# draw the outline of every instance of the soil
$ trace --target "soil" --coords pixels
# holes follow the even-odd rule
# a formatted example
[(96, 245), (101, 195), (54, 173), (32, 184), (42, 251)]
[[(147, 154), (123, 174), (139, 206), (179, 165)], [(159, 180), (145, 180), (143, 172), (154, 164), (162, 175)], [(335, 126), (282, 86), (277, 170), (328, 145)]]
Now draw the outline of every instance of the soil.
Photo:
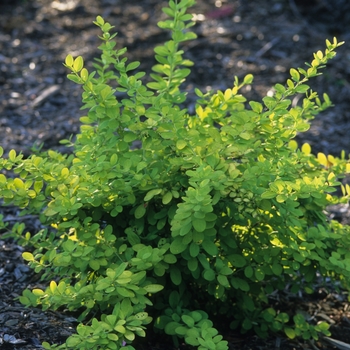
[[(0, 143), (6, 154), (11, 148), (26, 155), (36, 148), (65, 150), (59, 141), (77, 133), (80, 125), (79, 117), (85, 114), (81, 110), (80, 87), (66, 79), (67, 70), (62, 64), (67, 54), (82, 55), (89, 68), (97, 52), (99, 29), (91, 22), (100, 14), (116, 27), (119, 48), (128, 46), (128, 59), (141, 61), (139, 69), (149, 73), (154, 62), (152, 49), (169, 38), (155, 24), (164, 17), (160, 9), (168, 3), (161, 0), (77, 0), (1, 0), (0, 7)], [(316, 118), (308, 132), (298, 136), (298, 141), (310, 143), (314, 153), (320, 152), (337, 155), (343, 150), (350, 154), (350, 64), (350, 3), (346, 0), (199, 0), (191, 12), (195, 14), (197, 39), (185, 45), (186, 57), (197, 63), (185, 85), (188, 95), (188, 107), (190, 112), (194, 110), (194, 87), (204, 90), (232, 88), (234, 76), (241, 78), (250, 73), (254, 73), (255, 81), (251, 89), (246, 88), (244, 92), (249, 99), (259, 100), (269, 92), (275, 83), (285, 83), (290, 67), (301, 67), (312, 60), (312, 53), (325, 48), (324, 41), (335, 36), (346, 44), (338, 49), (338, 55), (329, 65), (324, 74), (313, 81), (310, 85), (321, 94), (328, 93), (335, 106)], [(41, 342), (61, 343), (75, 330), (76, 320), (66, 313), (23, 308), (16, 299), (26, 287), (33, 287), (39, 280), (22, 260), (21, 253), (25, 249), (0, 236), (0, 347), (6, 349), (40, 349)], [(285, 303), (293, 310), (302, 310), (315, 321), (327, 320), (331, 324), (332, 338), (311, 342), (287, 339), (283, 334), (263, 341), (251, 335), (243, 335), (228, 331), (225, 335), (231, 349), (350, 349), (350, 316), (347, 293), (329, 286), (329, 291), (315, 285), (315, 293), (307, 299), (303, 294), (292, 299), (285, 296), (278, 301)], [(136, 346), (138, 350), (175, 349), (163, 338), (151, 336)], [(332, 215), (342, 221), (348, 221), (349, 208), (342, 206), (334, 209)], [(12, 223), (18, 220), (14, 209), (0, 208), (5, 220)]]

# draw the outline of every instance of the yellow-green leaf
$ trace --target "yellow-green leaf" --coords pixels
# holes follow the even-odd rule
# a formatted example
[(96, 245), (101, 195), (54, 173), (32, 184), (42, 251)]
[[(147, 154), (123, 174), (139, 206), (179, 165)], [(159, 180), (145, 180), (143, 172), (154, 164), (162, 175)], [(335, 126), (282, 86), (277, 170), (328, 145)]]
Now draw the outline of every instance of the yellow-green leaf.
[(88, 75), (88, 70), (85, 68), (83, 68), (80, 73), (80, 75), (82, 79), (84, 82), (87, 81), (88, 77), (89, 73)]
[(74, 61), (73, 66), (75, 72), (80, 72), (83, 67), (84, 63), (82, 56), (78, 56)]
[(15, 178), (13, 182), (15, 187), (18, 188), (24, 188), (24, 184), (22, 180), (18, 178)]
[(11, 151), (10, 149), (9, 155), (9, 159), (12, 161), (14, 161), (16, 157), (16, 151), (12, 149)]
[(68, 55), (67, 55), (65, 59), (65, 63), (68, 67), (72, 67), (74, 62), (73, 56), (70, 54)]
[(57, 285), (55, 281), (51, 281), (50, 284), (50, 290), (53, 294), (57, 288)]
[(28, 252), (24, 252), (23, 254), (22, 252), (22, 256), (24, 260), (29, 261), (34, 261), (34, 257), (32, 253)]
[(176, 143), (176, 148), (180, 150), (186, 147), (187, 143), (185, 140), (178, 140)]
[(288, 146), (292, 151), (296, 151), (298, 147), (298, 143), (294, 140), (290, 140), (292, 141), (289, 141)]
[(309, 155), (311, 152), (311, 146), (307, 143), (305, 143), (303, 144), (301, 149), (304, 154)]
[(41, 296), (45, 294), (43, 290), (39, 289), (35, 288), (37, 289), (33, 289), (32, 292), (35, 296)]

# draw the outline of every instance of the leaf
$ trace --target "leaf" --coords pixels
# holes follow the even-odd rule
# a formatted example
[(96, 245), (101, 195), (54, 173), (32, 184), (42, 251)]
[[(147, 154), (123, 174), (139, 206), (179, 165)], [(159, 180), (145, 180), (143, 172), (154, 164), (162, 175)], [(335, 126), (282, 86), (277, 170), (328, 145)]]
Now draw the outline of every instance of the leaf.
[(187, 145), (187, 142), (184, 140), (178, 140), (176, 143), (176, 148), (180, 150), (184, 149)]
[(167, 323), (164, 329), (165, 333), (169, 335), (175, 335), (176, 333), (176, 328), (180, 326), (180, 324), (176, 322), (170, 322), (168, 323)]
[(202, 244), (203, 249), (210, 255), (212, 256), (216, 256), (218, 253), (218, 248), (215, 244), (215, 243), (206, 239), (206, 240), (203, 241)]
[(212, 269), (208, 269), (203, 272), (203, 278), (207, 280), (208, 281), (212, 281), (214, 280), (216, 275), (214, 271)]
[(164, 257), (164, 262), (169, 263), (167, 264), (172, 264), (176, 263), (177, 259), (175, 255), (171, 254), (165, 254)]
[(296, 337), (296, 333), (295, 332), (292, 328), (288, 327), (287, 326), (284, 330), (284, 331), (288, 338), (293, 339)]
[(201, 219), (197, 219), (195, 217), (192, 221), (192, 225), (194, 229), (198, 232), (202, 232), (205, 231), (206, 227), (206, 221)]
[(264, 280), (265, 276), (265, 274), (261, 268), (256, 268), (255, 271), (255, 276), (258, 281), (260, 281)]
[(70, 80), (78, 84), (81, 84), (82, 83), (81, 78), (80, 78), (74, 74), (69, 74), (68, 73), (67, 78)]
[(103, 100), (105, 100), (112, 94), (112, 90), (110, 86), (107, 86), (103, 88), (100, 92), (100, 96), (101, 96)]
[(270, 190), (267, 190), (261, 194), (261, 198), (266, 199), (271, 199), (276, 197), (277, 193), (274, 192)]
[(105, 22), (103, 18), (102, 17), (98, 15), (96, 18), (96, 22), (98, 25), (103, 26)]
[(194, 325), (195, 323), (193, 318), (188, 315), (182, 315), (181, 318), (184, 323), (190, 328), (194, 327)]
[(185, 337), (185, 342), (189, 345), (196, 347), (199, 345), (198, 337), (194, 336), (187, 336), (189, 337)]
[(299, 93), (305, 93), (311, 88), (308, 85), (304, 84), (297, 86), (295, 89), (296, 92)]
[(131, 132), (125, 132), (123, 140), (128, 143), (135, 141), (137, 139), (137, 135), (135, 133)]
[(320, 152), (317, 155), (317, 159), (320, 164), (326, 167), (328, 167), (328, 164), (329, 166), (328, 160), (325, 154)]
[(153, 198), (155, 196), (161, 193), (162, 191), (162, 189), (153, 189), (148, 192), (144, 198), (144, 201), (147, 202)]
[(176, 254), (174, 255), (182, 253), (187, 248), (187, 244), (184, 244), (182, 241), (183, 238), (181, 237), (176, 237), (174, 241), (171, 243), (170, 248), (171, 253)]
[(308, 143), (304, 143), (302, 146), (301, 150), (305, 155), (309, 155), (311, 152), (311, 147)]
[(165, 81), (161, 81), (163, 82), (151, 82), (147, 84), (147, 87), (154, 90), (161, 90), (166, 88), (167, 86)]
[(295, 140), (291, 140), (290, 142), (289, 140), (288, 146), (292, 151), (296, 151), (298, 148), (298, 144)]
[(10, 149), (9, 156), (9, 160), (14, 161), (15, 161), (16, 155), (16, 151), (12, 149), (11, 151)]
[(263, 105), (260, 103), (254, 101), (250, 101), (249, 104), (253, 111), (257, 113), (261, 113), (263, 109)]
[(73, 67), (74, 60), (72, 55), (70, 54), (68, 54), (65, 59), (65, 64), (69, 67)]
[(165, 46), (158, 46), (154, 48), (155, 53), (161, 56), (167, 56), (171, 53), (170, 52)]
[(310, 126), (310, 124), (306, 122), (301, 122), (297, 124), (296, 129), (297, 131), (302, 132), (307, 132), (305, 131), (309, 130)]
[(243, 82), (245, 85), (250, 84), (253, 82), (254, 76), (251, 74), (249, 74), (245, 76)]
[(37, 181), (35, 181), (34, 184), (34, 191), (37, 193), (39, 193), (43, 187), (43, 181), (41, 180)]
[(133, 70), (139, 67), (140, 63), (141, 62), (136, 61), (135, 62), (129, 63), (126, 68), (126, 72), (127, 72), (131, 70)]
[(82, 56), (78, 56), (74, 61), (73, 66), (74, 71), (76, 72), (80, 72), (83, 67), (84, 63)]
[(22, 189), (24, 188), (24, 184), (22, 180), (19, 178), (15, 178), (13, 181), (14, 186), (18, 189)]
[(193, 272), (197, 270), (198, 268), (198, 260), (196, 258), (192, 258), (187, 261), (187, 266), (189, 270)]
[(289, 315), (286, 313), (281, 312), (281, 313), (278, 314), (275, 319), (280, 322), (285, 323), (289, 322)]
[(168, 7), (164, 7), (166, 8), (162, 8), (162, 11), (170, 17), (175, 17), (175, 11), (172, 9)]
[(242, 289), (240, 290), (247, 292), (250, 290), (249, 284), (244, 280), (240, 278), (232, 278), (231, 280), (231, 284), (234, 288), (238, 289)]
[(241, 255), (237, 254), (233, 254), (229, 256), (229, 261), (231, 262), (232, 266), (237, 267), (242, 267), (246, 265), (246, 261), (244, 257)]
[(300, 78), (300, 74), (299, 73), (296, 69), (292, 68), (290, 70), (290, 74), (292, 78), (295, 82), (299, 82)]
[(98, 260), (91, 260), (90, 262), (89, 260), (89, 265), (92, 269), (96, 271), (99, 270), (100, 266), (100, 264)]
[(193, 242), (190, 244), (189, 253), (190, 251), (190, 256), (195, 258), (196, 257), (198, 256), (200, 249), (199, 245), (197, 243)]
[(272, 265), (272, 267), (271, 268), (273, 273), (278, 276), (282, 274), (283, 270), (282, 266), (276, 262)]
[(24, 260), (29, 261), (34, 261), (34, 257), (32, 253), (28, 252), (24, 252), (23, 254), (22, 252), (22, 256)]
[(55, 281), (51, 281), (50, 284), (50, 290), (52, 293), (56, 293), (55, 292), (57, 288), (57, 283)]
[(163, 197), (162, 198), (162, 204), (166, 205), (170, 203), (173, 197), (173, 195), (171, 191), (170, 191), (166, 193), (165, 193)]
[(80, 76), (84, 82), (86, 82), (88, 78), (89, 74), (87, 69), (85, 68), (83, 68), (80, 73)]
[(181, 272), (180, 271), (177, 267), (173, 266), (172, 266), (170, 270), (170, 277), (172, 282), (176, 285), (180, 285), (182, 280)]
[[(117, 335), (113, 333), (108, 333), (110, 334), (107, 334), (108, 339), (113, 341), (114, 342), (118, 341), (119, 339), (118, 335)], [(112, 348), (110, 347), (110, 349), (114, 349)], [(114, 348), (117, 349), (117, 347)]]
[(164, 289), (164, 286), (157, 284), (149, 284), (151, 285), (144, 286), (143, 289), (145, 289), (148, 293), (152, 293), (152, 294), (160, 291)]
[(229, 285), (228, 278), (226, 276), (219, 274), (217, 277), (218, 282), (224, 287), (229, 287)]
[[(117, 288), (116, 286), (116, 290), (119, 295), (125, 298), (132, 298), (136, 295), (132, 291), (124, 287), (122, 287), (118, 286)], [(114, 291), (114, 287), (111, 287), (110, 293)], [(108, 288), (104, 290), (106, 291), (104, 292), (109, 293), (109, 289)]]
[(253, 326), (251, 321), (247, 318), (246, 317), (242, 323), (242, 328), (246, 330), (250, 330)]
[(141, 218), (145, 215), (146, 211), (146, 208), (144, 204), (143, 203), (139, 205), (136, 209), (134, 215), (136, 219), (140, 219)]
[(73, 334), (73, 336), (70, 336), (66, 341), (66, 345), (71, 348), (77, 348), (78, 345), (81, 344), (81, 340), (80, 337), (76, 336), (76, 338)]

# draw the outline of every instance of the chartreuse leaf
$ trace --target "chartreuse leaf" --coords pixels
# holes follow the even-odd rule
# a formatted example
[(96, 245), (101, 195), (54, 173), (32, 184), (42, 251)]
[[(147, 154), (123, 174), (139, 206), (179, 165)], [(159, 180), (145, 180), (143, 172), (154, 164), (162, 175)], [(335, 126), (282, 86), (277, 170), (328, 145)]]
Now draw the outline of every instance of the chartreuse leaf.
[(32, 253), (28, 252), (24, 252), (23, 254), (22, 252), (22, 256), (24, 260), (29, 261), (34, 261), (34, 257)]
[(73, 64), (73, 68), (75, 72), (80, 72), (83, 67), (84, 64), (82, 56), (78, 56), (74, 61)]
[(301, 149), (304, 154), (309, 155), (311, 152), (311, 146), (307, 143), (305, 143), (303, 144)]
[(72, 55), (70, 54), (69, 54), (66, 56), (65, 63), (68, 67), (73, 67), (74, 60)]
[(14, 161), (15, 161), (16, 157), (16, 151), (12, 149), (11, 151), (10, 149), (9, 156), (9, 160)]

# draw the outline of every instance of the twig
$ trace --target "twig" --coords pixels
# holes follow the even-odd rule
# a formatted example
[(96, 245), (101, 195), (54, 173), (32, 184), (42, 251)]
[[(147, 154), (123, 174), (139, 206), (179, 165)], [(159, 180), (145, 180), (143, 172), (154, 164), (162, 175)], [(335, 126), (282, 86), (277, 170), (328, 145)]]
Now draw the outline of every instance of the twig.
[(31, 104), (31, 107), (34, 108), (41, 104), (51, 96), (55, 94), (56, 92), (60, 90), (60, 87), (58, 85), (54, 85), (46, 89), (36, 98), (34, 100)]
[(324, 339), (334, 346), (341, 350), (350, 350), (350, 344), (340, 341), (327, 337), (323, 337), (323, 339)]
[(258, 58), (262, 56), (274, 46), (282, 39), (280, 37), (276, 37), (267, 43), (259, 50), (258, 50), (254, 56), (256, 57), (254, 58)]

